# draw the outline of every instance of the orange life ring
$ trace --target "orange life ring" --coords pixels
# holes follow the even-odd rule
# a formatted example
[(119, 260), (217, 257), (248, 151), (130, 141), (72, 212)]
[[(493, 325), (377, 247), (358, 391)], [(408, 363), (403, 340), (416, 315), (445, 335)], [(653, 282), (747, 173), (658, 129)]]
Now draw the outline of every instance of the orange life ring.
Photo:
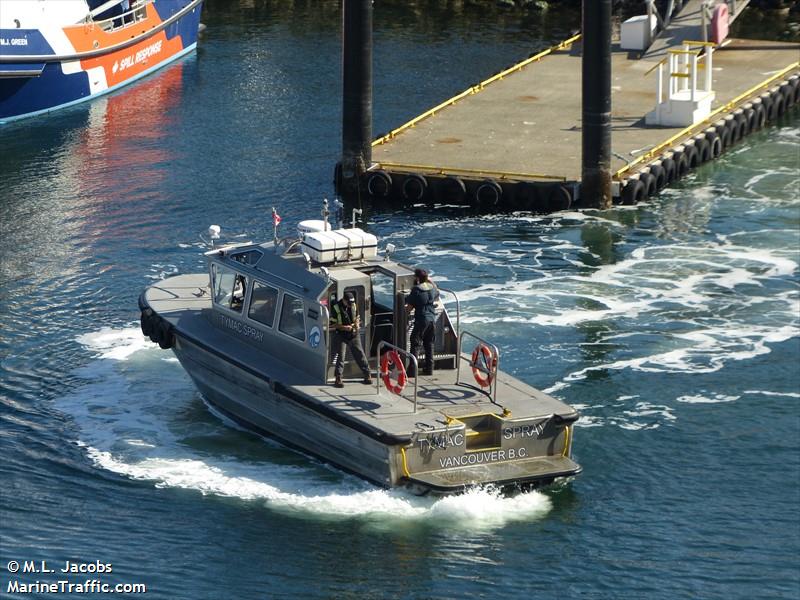
[[(407, 380), (406, 370), (397, 351), (391, 350), (383, 354), (381, 361), (381, 377), (387, 390), (392, 393), (399, 395), (405, 387)], [(391, 379), (390, 370), (397, 370), (398, 374), (396, 383)]]
[[(479, 343), (472, 352), (472, 368), (475, 380), (482, 387), (489, 387), (494, 379), (497, 362), (497, 358), (486, 344)], [(481, 356), (488, 369), (488, 374), (483, 370), (478, 368), (478, 360)]]

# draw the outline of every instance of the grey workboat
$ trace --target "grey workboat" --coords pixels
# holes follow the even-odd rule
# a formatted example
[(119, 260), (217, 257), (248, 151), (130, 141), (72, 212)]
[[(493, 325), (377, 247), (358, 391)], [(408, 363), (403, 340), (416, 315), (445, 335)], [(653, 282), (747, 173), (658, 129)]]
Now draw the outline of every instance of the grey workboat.
[[(579, 414), (571, 407), (500, 370), (500, 353), (495, 345), (460, 327), (460, 304), (456, 293), (441, 287), (436, 309), (433, 375), (424, 375), (409, 350), (410, 320), (405, 304), (414, 283), (414, 269), (391, 259), (392, 245), (379, 252), (377, 238), (355, 226), (346, 228), (329, 225), (326, 206), (322, 220), (301, 222), (296, 238), (218, 246), (207, 252), (208, 272), (173, 276), (147, 288), (139, 298), (142, 332), (165, 349), (171, 348), (206, 400), (235, 421), (384, 487), (406, 487), (415, 493), (454, 493), (476, 485), (526, 489), (575, 475), (582, 469), (572, 458), (572, 431)], [(362, 346), (375, 376), (373, 385), (364, 385), (362, 371), (352, 360), (346, 361), (342, 387), (334, 386), (334, 349), (330, 310), (349, 291), (355, 296)]]

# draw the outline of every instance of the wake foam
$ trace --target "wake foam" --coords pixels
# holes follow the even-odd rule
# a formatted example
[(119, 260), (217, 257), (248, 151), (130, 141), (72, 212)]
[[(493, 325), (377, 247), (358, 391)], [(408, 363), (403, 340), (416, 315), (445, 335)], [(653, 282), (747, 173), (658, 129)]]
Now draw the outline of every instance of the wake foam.
[(796, 398), (800, 398), (800, 393), (788, 392), (780, 392), (760, 390), (747, 390), (742, 393), (746, 394), (759, 395), (781, 397)]
[(127, 359), (135, 353), (146, 348), (156, 347), (144, 337), (139, 328), (127, 328), (122, 330), (105, 327), (98, 331), (85, 334), (78, 337), (77, 342), (99, 355), (99, 358), (122, 361)]
[[(542, 364), (562, 371), (544, 392), (570, 398), (572, 387), (598, 376), (602, 379), (640, 374), (709, 375), (771, 353), (776, 345), (800, 338), (800, 294), (797, 284), (799, 235), (793, 224), (798, 204), (797, 190), (800, 180), (796, 169), (777, 167), (767, 159), (743, 187), (734, 189), (725, 183), (697, 184), (691, 191), (668, 189), (648, 206), (539, 215), (520, 213), (409, 223), (397, 236), (406, 247), (400, 260), (413, 264), (447, 265), (434, 279), (451, 282), (461, 300), (460, 324), (476, 334), (501, 342), (502, 368), (547, 377)], [(678, 412), (692, 404), (734, 402), (746, 393), (795, 397), (783, 391), (708, 393), (691, 388), (641, 399), (600, 399), (597, 404), (582, 406), (578, 427), (614, 426), (627, 430), (646, 430), (674, 424)], [(458, 236), (445, 246), (428, 241), (431, 229), (458, 229)], [(778, 143), (796, 146), (800, 129), (781, 129)], [(759, 212), (758, 220), (742, 220), (748, 212)], [(503, 338), (513, 340), (508, 348), (502, 346)]]
[(492, 488), (476, 488), (462, 494), (435, 499), (422, 498), (409, 495), (400, 490), (388, 490), (369, 488), (359, 482), (333, 486), (308, 485), (320, 489), (304, 490), (295, 481), (293, 487), (300, 488), (293, 492), (283, 490), (277, 476), (265, 480), (263, 470), (269, 473), (270, 467), (249, 466), (250, 474), (234, 474), (243, 470), (240, 464), (214, 465), (199, 459), (148, 459), (135, 463), (127, 463), (119, 460), (109, 453), (84, 445), (90, 458), (102, 468), (139, 480), (152, 481), (158, 488), (177, 488), (195, 490), (207, 495), (233, 497), (248, 501), (263, 501), (271, 508), (287, 512), (310, 514), (325, 518), (338, 517), (357, 517), (369, 520), (386, 518), (407, 521), (431, 521), (451, 527), (456, 526), (472, 529), (500, 527), (510, 522), (537, 519), (548, 513), (551, 507), (550, 498), (538, 492), (530, 492), (511, 497), (505, 497)]
[[(616, 228), (605, 223), (610, 220), (589, 212), (546, 217), (500, 217), (471, 220), (463, 228), (480, 230), (477, 239), (495, 236), (494, 230), (513, 231), (519, 222), (531, 219), (540, 225), (528, 237), (536, 242), (513, 239), (494, 245), (466, 243), (444, 250), (425, 243), (409, 248), (413, 263), (422, 263), (434, 256), (446, 257), (463, 276), (447, 278), (471, 282), (467, 290), (460, 291), (461, 323), (479, 330), (490, 324), (493, 335), (523, 331), (527, 328), (538, 338), (570, 336), (554, 330), (590, 328), (598, 330), (590, 344), (613, 347), (604, 360), (577, 369), (549, 388), (549, 392), (560, 390), (596, 371), (627, 371), (696, 374), (717, 372), (732, 362), (745, 361), (771, 352), (771, 346), (800, 336), (800, 296), (794, 279), (798, 270), (797, 233), (794, 229), (770, 228), (694, 236), (692, 241), (645, 241), (627, 252), (625, 257), (611, 260), (602, 253), (619, 251), (590, 243), (593, 238), (581, 229), (584, 225), (609, 233)], [(717, 202), (715, 189), (710, 187), (694, 189), (692, 202)], [(681, 227), (686, 216), (678, 214), (669, 216), (659, 215), (674, 228)], [(553, 232), (545, 223), (563, 226), (565, 230)], [(665, 238), (680, 238), (674, 231), (664, 231)], [(576, 242), (576, 225), (585, 239)], [(663, 211), (678, 209), (672, 204)], [(750, 183), (758, 188), (760, 179)]]
[(615, 426), (624, 430), (633, 431), (657, 429), (664, 424), (673, 424), (677, 419), (672, 408), (666, 405), (658, 404), (640, 400), (638, 395), (633, 396), (621, 396), (608, 404), (587, 405), (583, 404), (572, 404), (573, 408), (581, 412), (581, 418), (575, 423), (575, 427), (584, 428)]
[(691, 395), (681, 396), (676, 399), (679, 402), (693, 404), (711, 404), (732, 402), (738, 400), (740, 396), (727, 395), (723, 394), (713, 394), (705, 395), (700, 394), (696, 395)]
[(168, 354), (144, 339), (138, 328), (106, 329), (80, 336), (78, 340), (96, 359), (76, 373), (86, 381), (76, 393), (58, 400), (59, 409), (71, 416), (80, 432), (77, 443), (96, 466), (135, 480), (152, 483), (155, 487), (193, 490), (205, 495), (236, 498), (250, 502), (262, 502), (272, 510), (321, 519), (359, 518), (377, 529), (391, 523), (412, 523), (441, 524), (450, 528), (493, 529), (515, 521), (528, 521), (541, 518), (552, 509), (549, 497), (539, 492), (528, 492), (509, 497), (490, 487), (477, 488), (460, 495), (438, 498), (418, 497), (401, 490), (384, 490), (254, 435), (217, 418), (201, 403), (200, 397), (178, 363), (164, 360)]

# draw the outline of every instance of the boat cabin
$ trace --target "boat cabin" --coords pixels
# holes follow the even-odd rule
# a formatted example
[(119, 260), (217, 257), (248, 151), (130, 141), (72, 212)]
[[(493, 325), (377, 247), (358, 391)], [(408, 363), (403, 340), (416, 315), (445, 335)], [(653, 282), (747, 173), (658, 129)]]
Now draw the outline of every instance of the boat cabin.
[[(408, 350), (411, 324), (405, 309), (405, 300), (414, 285), (413, 269), (377, 254), (377, 238), (357, 228), (322, 231), (304, 231), (300, 237), (261, 244), (246, 244), (224, 247), (207, 252), (212, 302), (211, 319), (215, 326), (303, 371), (314, 380), (324, 384), (332, 377), (334, 358), (339, 349), (333, 347), (329, 322), (331, 308), (347, 292), (354, 292), (361, 321), (360, 335), (363, 347), (372, 368), (377, 367), (379, 344), (383, 342)], [(455, 368), (457, 335), (442, 304), (437, 308), (435, 359), (437, 368)], [(358, 376), (360, 371), (352, 359), (345, 363), (345, 377)]]

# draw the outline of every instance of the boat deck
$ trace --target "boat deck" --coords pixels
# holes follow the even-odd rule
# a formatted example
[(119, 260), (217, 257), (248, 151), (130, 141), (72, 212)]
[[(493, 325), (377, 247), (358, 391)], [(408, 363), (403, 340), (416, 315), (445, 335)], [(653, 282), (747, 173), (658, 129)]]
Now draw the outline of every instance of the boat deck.
[(499, 373), (497, 379), (497, 389), (498, 404), (492, 403), (489, 395), (470, 384), (472, 380), (471, 372), (463, 364), (469, 357), (462, 357), (462, 381), (456, 384), (456, 369), (435, 370), (433, 376), (420, 376), (417, 383), (417, 413), (413, 405), (414, 379), (410, 378), (401, 396), (391, 393), (382, 386), (377, 394), (376, 383), (369, 387), (358, 379), (344, 382), (344, 388), (335, 388), (331, 384), (294, 386), (295, 390), (313, 397), (330, 407), (349, 414), (370, 425), (397, 436), (409, 435), (420, 428), (440, 428), (446, 425), (447, 417), (456, 418), (477, 414), (490, 413), (501, 414), (504, 408), (511, 412), (512, 417), (545, 417), (555, 414), (564, 414), (565, 405), (507, 374)]
[(448, 417), (455, 418), (484, 413), (502, 414), (504, 409), (511, 412), (507, 420), (547, 417), (556, 414), (569, 418), (577, 414), (572, 408), (505, 373), (499, 372), (496, 379), (498, 404), (492, 403), (489, 396), (472, 384), (472, 373), (466, 362), (469, 357), (462, 357), (461, 372), (462, 383), (457, 383), (457, 369), (436, 370), (432, 376), (419, 376), (417, 384), (417, 412), (413, 405), (414, 379), (409, 379), (402, 396), (391, 393), (381, 384), (379, 392), (377, 382), (370, 386), (363, 384), (360, 379), (344, 380), (344, 388), (334, 388), (332, 382), (309, 384), (310, 374), (214, 327), (208, 317), (211, 307), (207, 274), (177, 276), (169, 280), (169, 288), (156, 285), (147, 290), (147, 301), (153, 310), (174, 325), (181, 335), (237, 364), (253, 375), (269, 380), (279, 373), (281, 384), (318, 404), (321, 409), (333, 410), (345, 417), (357, 421), (366, 428), (399, 438), (406, 438), (414, 432), (446, 427)]

